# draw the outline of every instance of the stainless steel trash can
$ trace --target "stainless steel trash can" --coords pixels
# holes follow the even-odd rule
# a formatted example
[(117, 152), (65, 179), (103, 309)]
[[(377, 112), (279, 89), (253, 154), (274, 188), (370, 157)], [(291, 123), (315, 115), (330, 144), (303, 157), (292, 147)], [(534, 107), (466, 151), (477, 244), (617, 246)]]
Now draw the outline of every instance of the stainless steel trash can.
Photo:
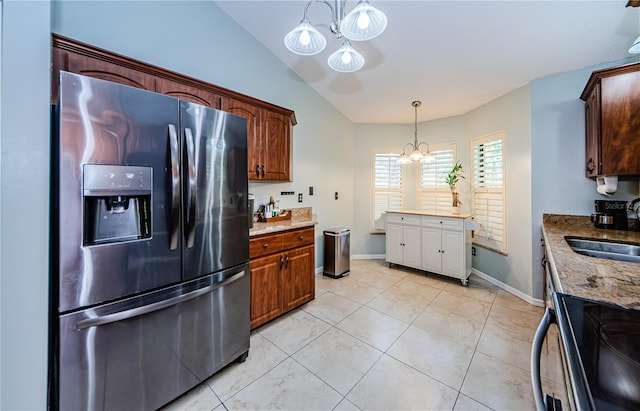
[(347, 228), (339, 227), (324, 230), (324, 264), (323, 275), (335, 278), (339, 278), (350, 274), (350, 230)]

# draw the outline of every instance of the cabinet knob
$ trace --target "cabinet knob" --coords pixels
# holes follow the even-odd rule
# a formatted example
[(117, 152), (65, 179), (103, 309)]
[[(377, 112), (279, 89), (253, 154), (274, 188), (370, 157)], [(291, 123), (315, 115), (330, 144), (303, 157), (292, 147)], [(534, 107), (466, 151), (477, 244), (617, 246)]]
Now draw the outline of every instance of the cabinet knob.
[(260, 167), (257, 163), (256, 166), (256, 168), (255, 173), (256, 171), (256, 176), (259, 177), (260, 175)]
[(268, 243), (264, 243), (266, 244), (263, 244), (263, 248), (265, 249), (268, 248), (269, 244)]
[(301, 236), (300, 234), (299, 239), (301, 242), (304, 238), (304, 236), (302, 235)]
[(265, 175), (265, 167), (263, 164), (261, 167), (262, 177), (266, 176)]
[(588, 161), (586, 165), (586, 170), (590, 175), (595, 170), (595, 166), (592, 156)]

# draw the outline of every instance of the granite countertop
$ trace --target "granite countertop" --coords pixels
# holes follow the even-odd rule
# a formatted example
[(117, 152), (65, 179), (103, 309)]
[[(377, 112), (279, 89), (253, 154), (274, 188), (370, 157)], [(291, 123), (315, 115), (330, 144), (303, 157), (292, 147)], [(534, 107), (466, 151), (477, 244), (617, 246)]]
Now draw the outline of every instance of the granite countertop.
[(458, 218), (465, 219), (473, 217), (471, 214), (467, 214), (439, 213), (429, 212), (418, 210), (390, 210), (385, 213), (393, 213), (410, 214), (424, 216), (446, 217), (451, 218)]
[(588, 216), (579, 216), (544, 214), (542, 228), (547, 256), (550, 263), (551, 273), (559, 292), (589, 299), (602, 301), (630, 308), (640, 309), (640, 264), (636, 263), (611, 260), (582, 255), (573, 251), (565, 240), (564, 236), (571, 236), (625, 241), (640, 243), (640, 232), (635, 231), (612, 230), (595, 228)]
[(250, 237), (258, 236), (258, 235), (275, 233), (305, 227), (314, 226), (318, 223), (316, 214), (312, 214), (312, 207), (303, 207), (299, 208), (294, 208), (286, 211), (291, 213), (291, 220), (284, 220), (273, 222), (254, 222), (253, 228), (249, 230)]

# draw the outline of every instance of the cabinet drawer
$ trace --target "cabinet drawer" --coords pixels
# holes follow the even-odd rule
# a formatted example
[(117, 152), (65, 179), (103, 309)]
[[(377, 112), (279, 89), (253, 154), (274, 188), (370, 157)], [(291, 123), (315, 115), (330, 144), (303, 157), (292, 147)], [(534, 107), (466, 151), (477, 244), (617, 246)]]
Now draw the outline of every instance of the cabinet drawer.
[(388, 213), (387, 218), (387, 222), (398, 223), (413, 225), (420, 225), (420, 216), (418, 215), (403, 214), (393, 213)]
[(462, 230), (464, 225), (464, 220), (460, 218), (433, 217), (432, 217), (422, 216), (422, 225), (424, 226), (440, 228), (445, 229), (458, 230)]
[(283, 235), (279, 234), (272, 235), (264, 236), (258, 238), (250, 239), (250, 258), (253, 258), (270, 254), (280, 251), (284, 249), (283, 244)]
[(315, 232), (314, 228), (309, 228), (283, 233), (283, 245), (284, 249), (288, 249), (306, 245), (314, 244), (315, 236)]

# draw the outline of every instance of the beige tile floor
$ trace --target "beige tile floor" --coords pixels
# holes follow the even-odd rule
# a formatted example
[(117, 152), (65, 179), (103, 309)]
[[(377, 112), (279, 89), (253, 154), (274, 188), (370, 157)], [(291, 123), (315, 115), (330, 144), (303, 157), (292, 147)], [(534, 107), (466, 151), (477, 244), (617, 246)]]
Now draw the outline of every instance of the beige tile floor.
[[(529, 368), (531, 341), (543, 311), (475, 276), (471, 275), (469, 287), (462, 287), (458, 280), (395, 266), (391, 268), (382, 260), (353, 260), (349, 276), (339, 279), (317, 276), (315, 300), (256, 330), (251, 335), (251, 347), (247, 361), (241, 364), (232, 364), (202, 384), (167, 406), (165, 410), (456, 410), (534, 410)], [(557, 362), (557, 352), (547, 346), (543, 352), (543, 363)], [(555, 387), (563, 376), (543, 372), (544, 383)]]

